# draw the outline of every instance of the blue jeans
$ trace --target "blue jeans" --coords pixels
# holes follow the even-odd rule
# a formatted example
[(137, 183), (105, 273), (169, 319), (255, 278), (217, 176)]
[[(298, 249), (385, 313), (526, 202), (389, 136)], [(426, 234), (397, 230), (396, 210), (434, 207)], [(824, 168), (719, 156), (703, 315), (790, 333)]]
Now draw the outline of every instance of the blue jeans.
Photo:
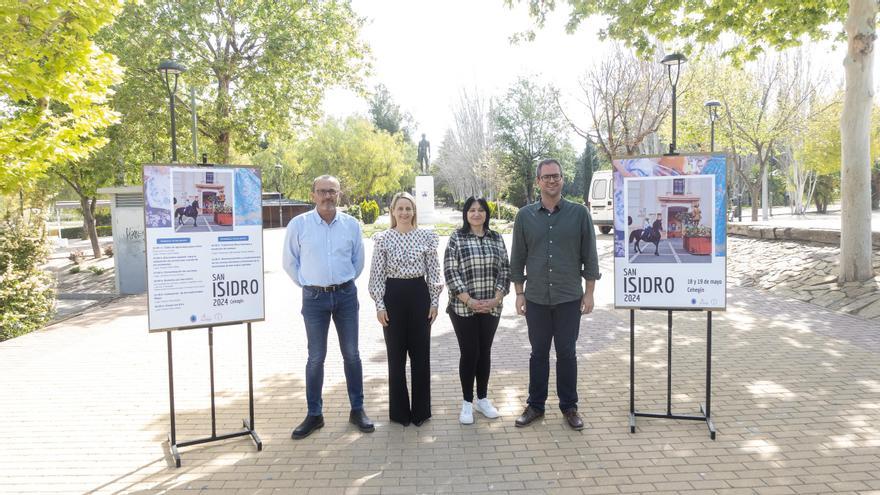
[(334, 292), (324, 292), (304, 287), (302, 291), (302, 313), (305, 324), (308, 343), (308, 358), (306, 366), (306, 393), (309, 416), (317, 416), (322, 414), (322, 390), (324, 374), (324, 363), (327, 352), (327, 342), (330, 320), (334, 321), (344, 363), (344, 369), (351, 408), (354, 411), (363, 409), (363, 385), (362, 366), (358, 348), (358, 319), (359, 305), (356, 286), (352, 283)]
[(549, 368), (549, 354), (552, 343), (556, 347), (556, 356), (557, 392), (560, 410), (576, 409), (578, 404), (577, 383), (577, 360), (576, 345), (579, 333), (580, 319), (580, 299), (574, 301), (553, 305), (542, 305), (526, 300), (526, 316), (529, 340), (531, 345), (529, 395), (527, 403), (534, 408), (543, 411), (548, 394)]

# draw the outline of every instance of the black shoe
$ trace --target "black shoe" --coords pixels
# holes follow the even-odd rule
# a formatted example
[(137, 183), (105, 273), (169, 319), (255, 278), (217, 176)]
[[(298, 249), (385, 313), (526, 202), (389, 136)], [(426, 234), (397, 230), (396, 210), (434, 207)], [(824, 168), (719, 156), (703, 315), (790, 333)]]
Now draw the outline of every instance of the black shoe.
[(309, 415), (302, 423), (295, 428), (290, 438), (297, 440), (305, 438), (318, 429), (322, 428), (324, 425), (323, 415), (313, 416)]
[(584, 425), (583, 421), (579, 415), (576, 408), (572, 408), (562, 412), (567, 422), (572, 429), (579, 431), (583, 429)]
[(525, 409), (520, 417), (516, 419), (515, 424), (516, 427), (524, 427), (529, 425), (537, 419), (544, 416), (544, 411), (535, 408), (529, 405)]
[(354, 410), (350, 412), (349, 422), (357, 426), (360, 431), (366, 433), (370, 433), (376, 431), (373, 423), (363, 410), (359, 410), (355, 411)]
[(418, 420), (413, 420), (412, 423), (414, 425), (417, 427), (419, 427), (421, 426), (431, 418), (429, 417), (427, 418), (426, 418)]

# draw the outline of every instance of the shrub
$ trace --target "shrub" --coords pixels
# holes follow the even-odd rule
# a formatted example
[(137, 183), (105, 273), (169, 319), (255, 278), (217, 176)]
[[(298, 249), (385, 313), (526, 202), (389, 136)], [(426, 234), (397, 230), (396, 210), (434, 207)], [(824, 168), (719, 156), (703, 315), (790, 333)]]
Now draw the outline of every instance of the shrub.
[(43, 326), (52, 316), (54, 308), (53, 276), (38, 267), (48, 258), (49, 249), (43, 229), (17, 222), (0, 226), (0, 341), (5, 340), (28, 333)]
[(375, 222), (379, 215), (380, 210), (378, 204), (375, 200), (365, 200), (360, 204), (361, 220), (366, 224), (372, 224)]
[[(67, 228), (62, 228), (60, 233), (62, 238), (69, 239), (86, 239), (87, 237), (84, 232), (83, 227), (69, 227)], [(100, 225), (96, 227), (97, 235), (100, 237), (112, 236), (112, 226), (108, 225)]]
[(107, 269), (94, 265), (93, 265), (88, 268), (92, 273), (96, 275), (100, 275), (104, 273)]
[(361, 207), (357, 204), (353, 204), (347, 207), (346, 213), (358, 220), (362, 220)]
[(496, 202), (492, 201), (487, 201), (487, 202), (489, 209), (489, 217), (492, 218), (496, 218), (497, 206)]
[(80, 273), (81, 269), (82, 268), (78, 265), (75, 265), (69, 269), (67, 273), (74, 274)]
[(499, 218), (502, 220), (506, 220), (513, 221), (519, 209), (506, 203), (497, 202), (497, 207), (500, 208), (500, 213)]
[(112, 244), (107, 244), (103, 249), (103, 254), (108, 257), (112, 257), (114, 255), (113, 246)]
[(84, 252), (81, 250), (75, 250), (70, 252), (68, 256), (69, 260), (78, 265), (84, 260), (85, 256)]

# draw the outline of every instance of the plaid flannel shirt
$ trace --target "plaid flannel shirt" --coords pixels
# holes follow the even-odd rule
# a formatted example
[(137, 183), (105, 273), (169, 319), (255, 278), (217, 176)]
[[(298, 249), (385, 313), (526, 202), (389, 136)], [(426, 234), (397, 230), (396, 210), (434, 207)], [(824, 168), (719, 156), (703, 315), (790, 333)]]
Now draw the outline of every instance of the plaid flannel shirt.
[[(456, 297), (460, 294), (466, 292), (474, 299), (490, 299), (495, 297), (496, 291), (500, 291), (505, 294), (509, 293), (510, 277), (510, 268), (507, 250), (502, 235), (490, 230), (482, 237), (456, 230), (449, 239), (444, 256), (444, 271), (449, 297), (449, 306), (458, 316), (470, 317), (475, 313)], [(501, 303), (490, 312), (494, 316), (500, 316), (502, 308)]]

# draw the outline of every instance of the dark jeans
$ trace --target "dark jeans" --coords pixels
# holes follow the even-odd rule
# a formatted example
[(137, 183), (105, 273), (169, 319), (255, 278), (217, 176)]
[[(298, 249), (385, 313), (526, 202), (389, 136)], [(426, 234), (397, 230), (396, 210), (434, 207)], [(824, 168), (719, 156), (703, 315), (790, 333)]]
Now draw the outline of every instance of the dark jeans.
[[(421, 421), (431, 417), (430, 374), (430, 327), (428, 317), (430, 305), (430, 297), (424, 277), (414, 279), (387, 279), (384, 300), (389, 321), (389, 326), (383, 328), (387, 352), (389, 375), (389, 416), (392, 421), (404, 424)], [(406, 377), (407, 354), (410, 360), (412, 392), (412, 399), (410, 403)]]
[(486, 398), (491, 364), (491, 347), (500, 318), (489, 314), (475, 314), (469, 317), (463, 317), (450, 310), (449, 313), (458, 342), (461, 354), (459, 365), (459, 371), (464, 401), (473, 402), (473, 392), (475, 378), (477, 387), (477, 398), (481, 399)]
[(324, 374), (324, 363), (327, 352), (327, 341), (331, 317), (335, 325), (342, 354), (351, 410), (362, 410), (364, 401), (362, 367), (358, 349), (358, 315), (359, 305), (356, 286), (352, 283), (334, 292), (324, 292), (306, 287), (302, 289), (302, 314), (304, 319), (308, 344), (308, 358), (306, 366), (306, 393), (309, 416), (322, 415), (322, 390)]
[(577, 407), (578, 398), (577, 391), (577, 363), (576, 344), (579, 333), (580, 317), (580, 299), (570, 302), (553, 305), (543, 305), (526, 301), (526, 317), (531, 348), (529, 393), (528, 404), (534, 408), (543, 411), (548, 394), (549, 368), (549, 353), (552, 341), (555, 345), (556, 355), (557, 393), (559, 400), (559, 407), (563, 411)]

